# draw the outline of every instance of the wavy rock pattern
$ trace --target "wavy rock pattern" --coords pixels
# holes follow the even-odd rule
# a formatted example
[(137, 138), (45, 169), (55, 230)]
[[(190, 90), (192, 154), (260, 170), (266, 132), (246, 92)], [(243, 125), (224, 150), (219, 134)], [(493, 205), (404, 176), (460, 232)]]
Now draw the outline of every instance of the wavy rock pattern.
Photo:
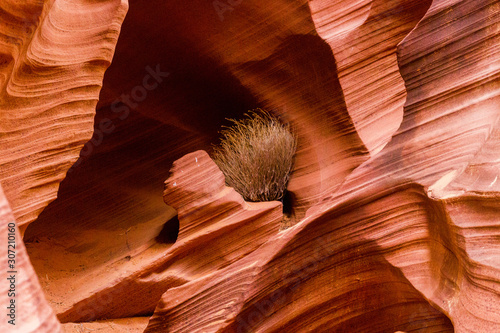
[[(156, 1), (135, 10), (133, 2), (123, 29), (128, 34), (117, 47), (117, 53), (123, 52), (123, 59), (118, 57), (108, 72), (109, 85), (103, 89), (102, 100), (103, 105), (110, 103), (122, 92), (128, 94), (133, 88), (133, 82), (141, 82), (145, 66), (156, 64), (172, 73), (168, 83), (149, 93), (146, 99), (135, 105), (135, 110), (146, 117), (196, 133), (201, 137), (209, 137), (212, 144), (218, 139), (217, 131), (224, 122), (224, 118), (239, 117), (249, 109), (260, 106), (272, 110), (294, 126), (299, 138), (295, 169), (289, 188), (295, 198), (294, 209), (299, 219), (310, 206), (339, 186), (350, 172), (368, 158), (368, 153), (349, 116), (337, 75), (335, 59), (331, 49), (316, 33), (307, 1), (271, 1), (264, 6), (258, 1), (239, 2), (233, 10), (224, 11), (221, 21), (212, 1), (196, 0), (191, 4), (200, 10), (193, 11), (192, 7), (173, 2), (168, 3)], [(154, 22), (158, 33), (152, 34), (146, 42), (141, 36), (152, 30), (150, 22)], [(130, 75), (130, 82), (123, 80), (122, 73), (126, 70)], [(165, 21), (163, 13), (175, 13), (177, 15)], [(144, 16), (151, 17), (149, 22), (143, 21)], [(197, 149), (210, 150), (209, 145)]]
[[(1, 186), (0, 187), (0, 234), (2, 237), (0, 242), (2, 258), (4, 258), (1, 265), (2, 273), (2, 281), (0, 289), (0, 302), (4, 308), (2, 309), (5, 314), (0, 322), (0, 330), (3, 332), (38, 333), (56, 333), (61, 332), (61, 326), (55, 315), (53, 310), (46, 300), (32, 265), (31, 264), (19, 230), (16, 225), (14, 217)], [(9, 254), (12, 255), (12, 262), (7, 260)], [(13, 306), (14, 312), (7, 308)], [(12, 313), (14, 317), (5, 316)], [(7, 279), (14, 277), (13, 281)], [(16, 273), (11, 274), (12, 271)]]
[[(217, 331), (341, 331), (347, 329), (353, 331), (411, 330), (412, 314), (419, 313), (428, 319), (417, 328), (429, 331), (486, 332), (499, 330), (498, 310), (500, 297), (497, 236), (499, 231), (498, 194), (495, 190), (498, 166), (498, 139), (498, 66), (493, 65), (490, 56), (498, 53), (498, 6), (493, 2), (450, 1), (432, 4), (422, 21), (398, 46), (399, 64), (408, 93), (402, 124), (387, 146), (347, 177), (346, 182), (320, 205), (310, 209), (299, 225), (283, 232), (249, 257), (219, 273), (166, 292), (158, 306), (146, 332), (164, 329), (174, 332)], [(345, 303), (357, 289), (350, 281), (357, 281), (371, 297), (384, 289), (380, 286), (364, 286), (369, 278), (361, 274), (368, 264), (367, 272), (383, 271), (372, 254), (381, 254), (384, 263), (400, 272), (399, 280), (377, 273), (377, 281), (387, 281), (401, 298), (380, 299), (376, 318), (371, 318), (366, 311)], [(347, 249), (357, 249), (363, 263), (359, 268), (351, 261), (349, 275), (340, 271), (342, 257), (357, 258), (338, 249), (345, 241)], [(480, 192), (487, 182), (479, 178), (487, 178), (491, 190), (471, 198), (467, 191)], [(355, 314), (344, 313), (345, 309), (357, 309), (366, 321), (350, 320)], [(447, 187), (454, 188), (465, 181), (472, 182), (476, 186), (462, 187), (462, 192), (450, 192)], [(392, 309), (408, 315), (399, 317), (399, 321), (383, 313)], [(421, 300), (412, 304), (423, 304), (418, 310), (406, 308), (408, 299)], [(383, 140), (373, 138), (372, 154), (381, 148)], [(325, 243), (326, 254), (310, 255), (322, 247), (309, 244)], [(470, 174), (479, 167), (486, 172), (473, 181)], [(470, 27), (463, 25), (466, 15), (473, 16)], [(441, 32), (439, 22), (447, 22), (448, 33)], [(434, 41), (436, 48), (426, 47), (425, 40)], [(370, 128), (361, 122), (359, 132)], [(315, 231), (314, 226), (322, 222), (322, 230)], [(368, 17), (372, 15), (379, 7), (371, 7)], [(343, 86), (347, 102), (349, 89)], [(339, 64), (340, 81), (342, 85), (342, 68)], [(443, 314), (430, 308), (428, 301)], [(486, 59), (468, 62), (463, 59)], [(328, 251), (333, 252), (331, 262)], [(195, 312), (198, 320), (192, 321)]]
[(371, 153), (376, 154), (389, 141), (401, 122), (406, 95), (405, 86), (398, 67), (397, 46), (415, 26), (429, 8), (431, 1), (373, 0), (375, 1), (356, 1), (351, 3), (326, 1), (311, 1), (310, 5), (313, 18), (320, 36), (326, 40), (333, 50), (338, 68), (338, 74), (348, 112), (355, 125), (357, 132)]
[(122, 22), (127, 10), (127, 2), (123, 0), (99, 2), (82, 0), (78, 1), (57, 0), (53, 1), (33, 1), (20, 5), (18, 1), (5, 0), (1, 3), (0, 38), (0, 149), (2, 153), (0, 160), (0, 180), (22, 233), (56, 195), (59, 183), (65, 176), (66, 172), (77, 159), (80, 150), (85, 142), (91, 138), (93, 119), (104, 72), (110, 64)]
[[(26, 231), (27, 249), (50, 304), (68, 331), (87, 327), (111, 332), (116, 327), (154, 332), (396, 332), (500, 332), (499, 202), (500, 176), (499, 28), (500, 8), (495, 0), (438, 0), (417, 2), (404, 0), (315, 1), (193, 1), (188, 4), (178, 1), (132, 2), (116, 50), (115, 58), (105, 77), (96, 116), (93, 141), (87, 143), (81, 159), (62, 183), (57, 198)], [(290, 186), (297, 225), (278, 232), (282, 214), (280, 203), (249, 204), (223, 183), (223, 176), (203, 150), (209, 150), (225, 117), (239, 117), (247, 108), (267, 107), (292, 124), (299, 138), (299, 149)], [(138, 96), (153, 68), (162, 73), (155, 87)], [(114, 130), (104, 134), (99, 125), (105, 119), (111, 120)], [(167, 178), (164, 199), (168, 207), (161, 201), (161, 183)], [(32, 77), (31, 86), (44, 80)], [(37, 172), (42, 181), (51, 178)]]
[[(185, 156), (174, 164), (171, 177), (166, 181), (165, 200), (178, 210), (178, 237), (175, 244), (157, 244), (131, 257), (107, 263), (103, 269), (88, 269), (71, 279), (61, 276), (45, 285), (61, 322), (82, 322), (108, 318), (143, 316), (153, 312), (156, 304), (164, 290), (182, 285), (190, 281), (231, 264), (252, 252), (279, 230), (282, 218), (282, 210), (280, 202), (260, 203), (246, 203), (238, 193), (224, 185), (224, 176), (204, 151), (198, 151)], [(130, 230), (129, 240), (136, 238), (138, 231)], [(81, 280), (93, 279), (93, 284), (81, 284)], [(72, 290), (71, 295), (65, 295), (68, 288)], [(41, 247), (37, 249), (42, 253), (46, 253)]]
[(289, 36), (266, 59), (239, 64), (235, 72), (249, 89), (266, 101), (273, 101), (269, 105), (291, 123), (298, 138), (298, 149), (296, 154), (294, 170), (287, 189), (294, 195), (294, 210), (297, 218), (302, 217), (305, 210), (317, 202), (328, 193), (335, 191), (349, 174), (368, 157), (366, 149), (358, 135), (347, 111), (334, 57), (328, 45), (315, 34)]
[[(500, 268), (493, 258), (498, 258), (497, 246), (489, 240), (497, 237), (500, 224), (494, 202), (498, 200), (498, 191), (495, 186), (498, 172), (499, 79), (499, 66), (495, 65), (495, 55), (500, 51), (498, 42), (499, 8), (496, 2), (444, 1), (438, 3), (434, 2), (420, 23), (403, 41), (398, 48), (401, 71), (408, 93), (402, 124), (389, 143), (381, 152), (350, 175), (339, 192), (331, 196), (320, 209), (311, 210), (311, 214), (327, 209), (333, 205), (360, 197), (372, 198), (385, 189), (411, 182), (423, 185), (430, 197), (436, 200), (444, 207), (444, 214), (435, 214), (434, 219), (442, 224), (439, 242), (452, 251), (445, 262), (456, 261), (447, 269), (445, 264), (439, 269), (440, 273), (427, 283), (420, 282), (421, 278), (403, 269), (404, 274), (420, 292), (451, 319), (457, 332), (485, 332), (499, 329), (499, 317), (483, 315), (498, 309)], [(474, 256), (477, 241), (483, 244), (484, 257)], [(439, 252), (432, 246), (427, 249), (430, 255), (427, 261), (431, 263)], [(430, 268), (421, 275), (432, 276), (435, 269)], [(471, 226), (463, 216), (473, 217), (475, 223)], [(433, 47), (424, 46), (424, 40), (434, 41)], [(476, 205), (485, 208), (480, 214)], [(471, 299), (477, 300), (471, 307)], [(488, 232), (480, 232), (486, 228)]]
[[(431, 307), (421, 295), (394, 265), (403, 263), (418, 274), (424, 270), (422, 259), (422, 246), (431, 243), (430, 236), (433, 221), (429, 219), (428, 205), (432, 206), (422, 189), (410, 188), (392, 189), (373, 202), (350, 202), (322, 214), (307, 218), (293, 228), (283, 231), (249, 256), (219, 272), (214, 272), (201, 279), (167, 291), (160, 302), (146, 332), (255, 332), (312, 331), (325, 332), (340, 331), (410, 331), (414, 329), (425, 329), (431, 332), (452, 332), (452, 326), (446, 317)], [(418, 323), (419, 318), (426, 318), (425, 323)], [(447, 249), (443, 247), (439, 250), (446, 255)], [(402, 210), (398, 204), (402, 202), (406, 203)], [(405, 244), (400, 242), (401, 237), (405, 239)], [(198, 320), (192, 319), (195, 312)]]

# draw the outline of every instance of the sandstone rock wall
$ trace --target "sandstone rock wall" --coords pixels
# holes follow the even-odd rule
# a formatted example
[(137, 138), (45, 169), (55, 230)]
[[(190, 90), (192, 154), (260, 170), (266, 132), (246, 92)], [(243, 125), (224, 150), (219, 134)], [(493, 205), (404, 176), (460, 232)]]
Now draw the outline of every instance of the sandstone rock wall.
[(76, 162), (83, 144), (91, 138), (95, 111), (104, 73), (112, 60), (114, 49), (127, 8), (127, 1), (121, 0), (100, 2), (55, 0), (22, 2), (7, 0), (0, 3), (0, 152), (0, 180), (19, 226), (22, 232), (57, 195), (59, 184), (64, 178), (67, 170)]
[(41, 332), (61, 332), (61, 326), (45, 297), (28, 255), (14, 217), (4, 193), (0, 185), (0, 233), (3, 237), (0, 241), (2, 260), (0, 267), (3, 275), (0, 298), (3, 308), (4, 315), (0, 323), (0, 328), (2, 332), (36, 333)]
[[(0, 179), (21, 230), (37, 217), (25, 232), (26, 248), (50, 305), (68, 333), (88, 329), (158, 332), (413, 332), (500, 332), (500, 208), (499, 203), (500, 179), (500, 6), (495, 0), (451, 0), (267, 1), (155, 1), (131, 1), (127, 17), (120, 28), (127, 4), (117, 1), (50, 2), (21, 6), (5, 1), (3, 47), (3, 89), (0, 107)], [(268, 108), (293, 126), (300, 142), (290, 185), (293, 227), (281, 231), (281, 203), (248, 204), (233, 190), (224, 186), (222, 174), (209, 158), (210, 144), (216, 142), (220, 125), (254, 107)], [(92, 140), (86, 143), (80, 158), (64, 179), (64, 173), (74, 162), (81, 146), (90, 137), (94, 106), (97, 110)], [(119, 32), (115, 56), (105, 75), (97, 106), (96, 97)]]

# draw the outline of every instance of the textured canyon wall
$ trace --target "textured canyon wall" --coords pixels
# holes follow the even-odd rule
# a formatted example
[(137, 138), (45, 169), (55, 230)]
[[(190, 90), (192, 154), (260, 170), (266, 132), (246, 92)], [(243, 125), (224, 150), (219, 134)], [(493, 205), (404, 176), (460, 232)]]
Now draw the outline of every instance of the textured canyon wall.
[(114, 49), (127, 8), (127, 2), (118, 0), (101, 2), (56, 0), (23, 2), (6, 0), (0, 4), (0, 152), (0, 180), (19, 226), (22, 232), (56, 196), (59, 184), (64, 178), (67, 170), (77, 161), (82, 145), (92, 137), (93, 119), (104, 73), (111, 61)]
[[(62, 65), (36, 67), (26, 80), (38, 93), (36, 103), (52, 100), (56, 105), (33, 118), (20, 106), (1, 113), (3, 151), (13, 152), (0, 177), (19, 226), (38, 217), (25, 231), (26, 248), (49, 304), (68, 333), (82, 330), (168, 332), (489, 332), (500, 331), (500, 62), (500, 9), (497, 0), (458, 0), (260, 1), (132, 1), (120, 31), (120, 21), (127, 6), (120, 2), (56, 2), (46, 3), (40, 13), (66, 7), (64, 19), (93, 27), (75, 31), (93, 42), (78, 45), (101, 52), (79, 52), (63, 43), (55, 32), (42, 35), (57, 55), (38, 58), (76, 64), (70, 69), (84, 78), (68, 80)], [(204, 150), (210, 152), (221, 125), (255, 107), (268, 108), (291, 125), (298, 137), (298, 150), (290, 184), (291, 228), (283, 230), (282, 203), (248, 203), (224, 183), (223, 176)], [(58, 75), (87, 90), (69, 89), (74, 99), (88, 100), (86, 110), (75, 108), (58, 89)], [(57, 199), (40, 212), (54, 196), (60, 181), (90, 133), (95, 106), (94, 132), (57, 191)], [(42, 116), (68, 120), (60, 125), (28, 126)], [(114, 59), (105, 75), (97, 106), (98, 76), (107, 67), (119, 31)], [(21, 140), (27, 135), (47, 138), (48, 151)], [(40, 183), (27, 181), (31, 173)], [(59, 169), (37, 169), (57, 164)], [(43, 185), (52, 184), (50, 196)], [(62, 99), (66, 109), (56, 107)], [(35, 103), (25, 95), (24, 103)]]
[(110, 65), (122, 23), (128, 7), (127, 1), (68, 1), (62, 0), (40, 1), (15, 1), (5, 0), (0, 3), (0, 213), (2, 260), (1, 300), (3, 312), (0, 328), (1, 332), (58, 332), (62, 329), (53, 309), (47, 302), (23, 243), (23, 233), (49, 203), (56, 198), (59, 186), (69, 168), (75, 163), (85, 142), (92, 137), (95, 110), (105, 70)]
[(41, 287), (28, 255), (11, 209), (3, 191), (0, 185), (0, 232), (2, 236), (1, 245), (2, 264), (0, 266), (3, 275), (1, 288), (0, 301), (3, 306), (4, 315), (0, 323), (1, 332), (17, 332), (21, 333), (38, 332), (61, 332), (61, 326), (52, 309), (45, 298)]

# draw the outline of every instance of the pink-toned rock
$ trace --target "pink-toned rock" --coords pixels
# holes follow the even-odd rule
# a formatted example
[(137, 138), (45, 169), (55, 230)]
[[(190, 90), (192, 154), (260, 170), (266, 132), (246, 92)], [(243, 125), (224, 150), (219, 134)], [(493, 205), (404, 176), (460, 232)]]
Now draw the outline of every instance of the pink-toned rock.
[[(499, 7), (495, 0), (378, 1), (232, 1), (230, 10), (218, 13), (212, 1), (193, 0), (189, 3), (157, 1), (132, 2), (113, 61), (105, 77), (95, 120), (94, 139), (86, 145), (80, 161), (59, 187), (58, 197), (26, 231), (27, 248), (50, 304), (69, 329), (77, 329), (81, 322), (107, 318), (111, 321), (88, 324), (91, 329), (108, 329), (114, 318), (151, 316), (146, 332), (233, 332), (372, 331), (500, 332), (499, 303), (499, 144)], [(299, 138), (299, 148), (290, 187), (297, 226), (278, 232), (282, 209), (279, 203), (249, 204), (223, 183), (223, 177), (206, 154), (226, 117), (235, 118), (253, 107), (267, 107), (291, 124)], [(1, 166), (7, 176), (23, 181), (9, 184), (14, 197), (26, 195), (21, 164)], [(53, 179), (53, 195), (64, 172), (45, 169), (33, 175), (41, 182)], [(157, 86), (142, 97), (138, 95), (152, 69), (162, 72)], [(36, 135), (28, 116), (30, 126), (3, 132), (0, 141), (25, 134)], [(25, 196), (27, 205), (46, 206), (45, 197), (34, 191), (35, 201)], [(48, 163), (48, 156), (29, 153), (35, 167)], [(98, 124), (110, 119), (115, 129), (104, 135)], [(124, 330), (138, 329), (135, 320), (119, 322)], [(79, 150), (67, 132), (57, 143), (73, 142), (70, 150)], [(13, 122), (11, 112), (2, 118), (1, 129)], [(47, 79), (31, 73), (30, 86)], [(165, 203), (161, 199), (162, 184), (166, 177)], [(56, 107), (42, 115), (64, 113)], [(88, 109), (81, 123), (88, 127)], [(75, 67), (77, 73), (88, 73), (85, 68)], [(103, 3), (83, 2), (93, 8)], [(167, 172), (175, 160), (171, 175)]]
[[(100, 103), (105, 108), (120, 98), (121, 93), (129, 96), (135, 84), (142, 82), (145, 67), (158, 65), (160, 69), (172, 73), (157, 89), (149, 91), (146, 99), (135, 104), (133, 109), (148, 118), (196, 133), (199, 137), (208, 137), (214, 144), (218, 138), (217, 132), (226, 118), (238, 118), (249, 109), (260, 107), (266, 108), (282, 116), (284, 121), (290, 122), (297, 134), (299, 143), (294, 170), (289, 188), (295, 198), (294, 211), (298, 219), (304, 215), (305, 210), (338, 187), (349, 173), (368, 158), (368, 152), (359, 136), (349, 115), (339, 81), (334, 55), (330, 47), (317, 33), (311, 17), (308, 1), (304, 0), (292, 2), (280, 0), (263, 3), (257, 0), (240, 2), (234, 8), (223, 13), (221, 19), (214, 7), (215, 2), (196, 0), (189, 5), (165, 2), (149, 2), (136, 7), (132, 2), (117, 49), (117, 57), (107, 73)], [(175, 13), (175, 17), (165, 20), (164, 13)], [(143, 31), (149, 36), (146, 40), (136, 31)], [(123, 72), (128, 72), (129, 80), (123, 80)], [(196, 148), (210, 150), (210, 144)], [(155, 52), (150, 51), (154, 44)], [(199, 10), (193, 11), (193, 5)]]
[[(498, 258), (497, 246), (489, 240), (497, 237), (500, 225), (496, 203), (498, 196), (496, 181), (499, 175), (498, 146), (500, 91), (498, 66), (491, 66), (492, 56), (499, 53), (499, 35), (494, 27), (498, 25), (498, 5), (493, 1), (434, 1), (419, 25), (398, 45), (399, 63), (408, 94), (402, 124), (388, 145), (377, 155), (354, 171), (346, 180), (341, 189), (325, 200), (324, 205), (308, 211), (311, 216), (346, 201), (373, 198), (383, 191), (405, 183), (415, 183), (423, 186), (428, 196), (437, 202), (442, 213), (432, 215), (440, 235), (436, 242), (450, 250), (449, 255), (442, 255), (435, 245), (429, 248), (427, 261), (430, 265), (426, 271), (418, 273), (402, 269), (406, 277), (435, 306), (448, 316), (454, 324), (456, 332), (485, 332), (500, 330), (500, 319), (495, 315), (483, 316), (499, 306), (500, 289), (497, 284), (500, 279), (500, 268), (492, 258)], [(477, 256), (478, 242), (482, 244), (483, 256)], [(467, 223), (468, 219), (474, 220), (472, 224)], [(463, 59), (477, 59), (468, 62)], [(402, 268), (406, 263), (396, 265)]]
[[(356, 332), (424, 330), (430, 332), (453, 332), (453, 327), (446, 316), (434, 309), (397, 267), (400, 266), (429, 281), (438, 276), (429, 276), (428, 268), (437, 269), (443, 263), (440, 258), (450, 256), (450, 251), (443, 245), (436, 245), (441, 236), (435, 229), (432, 216), (441, 209), (428, 199), (421, 187), (400, 187), (380, 194), (379, 198), (370, 202), (357, 201), (347, 202), (326, 212), (310, 216), (295, 226), (279, 233), (250, 255), (221, 270), (167, 291), (163, 296), (145, 332), (301, 332), (305, 331), (332, 332)], [(428, 260), (426, 253), (435, 248), (436, 261)], [(453, 262), (445, 262), (445, 269), (453, 268)]]
[(2, 277), (0, 285), (0, 302), (3, 314), (0, 324), (0, 332), (35, 333), (54, 333), (61, 332), (61, 326), (52, 309), (47, 302), (37, 277), (31, 264), (13, 215), (1, 186), (0, 187), (0, 243), (1, 249), (0, 253), (2, 257), (0, 268), (2, 273)]
[[(247, 256), (257, 249), (279, 230), (282, 218), (282, 207), (280, 202), (255, 203), (247, 203), (231, 188), (225, 186), (223, 175), (215, 164), (204, 151), (198, 151), (187, 155), (174, 163), (171, 177), (167, 180), (164, 197), (167, 202), (178, 209), (179, 233), (175, 244), (156, 244), (134, 255), (113, 262), (101, 263), (100, 267), (89, 269), (82, 268), (80, 274), (67, 277), (69, 272), (52, 276), (50, 282), (46, 284), (49, 300), (55, 308), (59, 318), (63, 323), (93, 321), (98, 319), (143, 316), (153, 312), (157, 302), (165, 291), (200, 278), (229, 265)], [(128, 237), (133, 238), (137, 231), (131, 231)], [(91, 278), (93, 283), (80, 283)], [(40, 245), (37, 251), (46, 251)], [(66, 294), (68, 289), (72, 290), (71, 295)]]
[(377, 0), (365, 1), (311, 1), (310, 5), (313, 19), (318, 33), (331, 47), (337, 62), (338, 74), (348, 112), (354, 123), (358, 134), (372, 155), (380, 151), (396, 131), (401, 123), (406, 95), (404, 83), (399, 70), (397, 55), (397, 46), (416, 25), (430, 6), (431, 0), (419, 1), (403, 0)]
[(57, 195), (59, 184), (64, 178), (68, 169), (74, 164), (84, 143), (91, 138), (95, 110), (104, 73), (111, 61), (121, 25), (128, 7), (127, 0), (91, 1), (73, 1), (63, 0), (31, 1), (21, 4), (17, 1), (5, 0), (0, 5), (0, 98), (0, 180), (22, 234), (26, 228)]
[[(496, 182), (498, 167), (498, 68), (492, 65), (491, 55), (498, 54), (498, 31), (494, 28), (498, 23), (498, 7), (491, 1), (482, 1), (477, 11), (472, 10), (478, 3), (470, 1), (445, 1), (432, 4), (423, 19), (398, 46), (398, 61), (408, 94), (402, 124), (387, 146), (378, 153), (384, 140), (376, 142), (396, 128), (372, 140), (372, 158), (349, 175), (340, 189), (308, 211), (307, 217), (296, 226), (271, 240), (251, 256), (220, 272), (216, 272), (204, 281), (195, 281), (164, 293), (146, 332), (164, 329), (174, 332), (217, 331), (272, 331), (331, 330), (373, 331), (374, 327), (406, 331), (414, 320), (410, 314), (420, 313), (427, 318), (419, 328), (427, 331), (486, 332), (499, 330), (499, 285), (498, 248), (495, 243), (499, 227)], [(405, 302), (392, 301), (400, 316), (401, 323), (384, 314), (385, 306), (378, 307), (375, 321), (363, 308), (351, 316), (364, 319), (349, 323), (348, 316), (336, 318), (334, 313), (357, 308), (349, 303), (334, 303), (338, 300), (346, 301), (351, 298), (335, 294), (356, 295), (352, 282), (356, 278), (341, 274), (339, 280), (324, 281), (338, 272), (339, 262), (328, 266), (328, 256), (320, 254), (297, 287), (303, 294), (285, 285), (283, 291), (278, 288), (285, 278), (270, 272), (282, 272), (287, 265), (279, 260), (288, 255), (291, 262), (298, 262), (297, 258), (319, 248), (313, 245), (321, 236), (333, 234), (335, 238), (325, 247), (334, 251), (333, 260), (351, 258), (350, 274), (359, 275), (353, 255), (334, 250), (345, 241), (348, 249), (357, 248), (368, 271), (377, 271), (372, 253), (378, 253), (387, 264), (402, 273), (400, 282), (386, 280), (393, 290), (401, 290), (395, 286), (410, 285), (412, 292), (402, 291), (406, 300), (417, 294), (423, 304), (428, 303), (440, 311), (430, 309), (419, 311), (405, 309)], [(323, 230), (309, 234), (321, 220)], [(369, 294), (374, 297), (379, 291), (377, 285)], [(222, 291), (229, 290), (227, 279), (232, 282), (229, 296)], [(379, 7), (373, 7), (366, 12), (368, 17)], [(387, 277), (380, 273), (376, 275), (381, 282)], [(373, 245), (366, 253), (364, 242)], [(368, 137), (371, 126), (364, 125)], [(281, 295), (286, 295), (286, 302), (280, 302)], [(463, 59), (484, 59), (468, 62)], [(199, 321), (192, 322), (195, 313)]]

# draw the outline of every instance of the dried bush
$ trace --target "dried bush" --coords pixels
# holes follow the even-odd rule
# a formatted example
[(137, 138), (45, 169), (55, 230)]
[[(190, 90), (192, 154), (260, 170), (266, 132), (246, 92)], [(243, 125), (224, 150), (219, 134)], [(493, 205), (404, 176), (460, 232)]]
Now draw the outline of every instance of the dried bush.
[(231, 120), (234, 126), (226, 127), (221, 131), (220, 145), (214, 147), (214, 160), (224, 174), (227, 185), (232, 187), (248, 201), (267, 201), (278, 200), (282, 198), (287, 185), (292, 168), (294, 155), (296, 150), (296, 139), (287, 125), (282, 124), (278, 119), (261, 109), (256, 109), (246, 114), (246, 118), (239, 120)]

